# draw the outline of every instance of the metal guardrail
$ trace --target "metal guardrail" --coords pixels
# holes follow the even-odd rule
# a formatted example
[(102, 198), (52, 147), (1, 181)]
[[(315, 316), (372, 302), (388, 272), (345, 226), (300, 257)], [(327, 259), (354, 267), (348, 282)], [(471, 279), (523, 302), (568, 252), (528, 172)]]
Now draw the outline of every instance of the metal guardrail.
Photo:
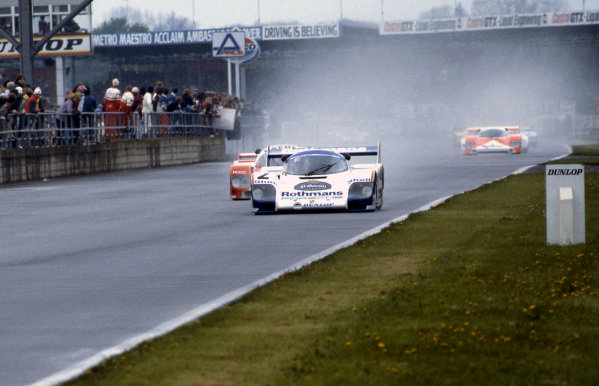
[(576, 115), (574, 118), (574, 123), (573, 127), (574, 131), (574, 134), (579, 135), (590, 135), (594, 133), (599, 133), (599, 115)]
[(0, 148), (49, 147), (63, 145), (92, 145), (115, 140), (169, 137), (191, 137), (220, 135), (219, 131), (212, 126), (212, 120), (217, 118), (198, 113), (179, 112), (167, 113), (149, 113), (140, 115), (139, 113), (84, 113), (73, 115), (63, 115), (53, 112), (51, 113), (25, 114), (16, 114), (0, 115)]

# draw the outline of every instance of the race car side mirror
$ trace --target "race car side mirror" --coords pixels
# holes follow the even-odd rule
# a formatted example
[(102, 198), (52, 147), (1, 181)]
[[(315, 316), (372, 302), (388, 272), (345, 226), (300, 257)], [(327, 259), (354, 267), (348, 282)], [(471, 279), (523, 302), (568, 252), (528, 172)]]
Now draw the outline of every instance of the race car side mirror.
[(289, 155), (283, 155), (281, 158), (282, 162), (286, 162), (286, 161), (289, 157)]
[(351, 155), (347, 153), (342, 153), (342, 155), (343, 155), (345, 159), (349, 161), (351, 159)]
[(256, 149), (255, 152), (255, 154), (260, 154), (261, 150), (262, 149)]

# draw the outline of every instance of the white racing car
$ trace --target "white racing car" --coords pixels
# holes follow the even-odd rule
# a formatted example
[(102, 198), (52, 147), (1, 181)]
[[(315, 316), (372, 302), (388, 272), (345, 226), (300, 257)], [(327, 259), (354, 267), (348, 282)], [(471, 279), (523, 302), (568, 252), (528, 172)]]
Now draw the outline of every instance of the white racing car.
[[(288, 152), (270, 152), (268, 158), (280, 158), (283, 162), (281, 167), (265, 168), (253, 174), (251, 187), (252, 209), (255, 214), (271, 213), (289, 210), (322, 210), (373, 211), (382, 207), (383, 203), (384, 171), (380, 156), (380, 145), (376, 146), (327, 148), (306, 148)], [(376, 156), (376, 162), (367, 164), (349, 163), (350, 159), (363, 156)]]

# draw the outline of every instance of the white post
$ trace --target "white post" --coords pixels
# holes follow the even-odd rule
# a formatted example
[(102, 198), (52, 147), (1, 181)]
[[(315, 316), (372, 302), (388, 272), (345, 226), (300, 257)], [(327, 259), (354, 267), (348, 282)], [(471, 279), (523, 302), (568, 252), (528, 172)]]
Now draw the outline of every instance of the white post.
[(246, 78), (246, 67), (242, 67), (241, 70), (241, 98), (246, 99), (247, 99), (247, 95)]
[(64, 102), (65, 95), (64, 90), (65, 92), (65, 82), (64, 59), (62, 56), (58, 56), (55, 58), (56, 76), (56, 101), (58, 106)]
[(546, 209), (547, 245), (564, 245), (585, 244), (585, 202), (584, 179), (584, 165), (578, 164), (548, 164), (546, 168)]
[(572, 187), (559, 187), (559, 198), (560, 202), (559, 207), (559, 233), (560, 245), (569, 245), (573, 244), (574, 236), (574, 218), (573, 213), (574, 211)]
[(235, 96), (238, 98), (240, 98), (240, 63), (236, 61), (235, 64), (235, 78), (236, 88), (236, 92)]
[(228, 94), (231, 95), (232, 95), (232, 81), (231, 60), (229, 59), (227, 59), (227, 63), (228, 79)]

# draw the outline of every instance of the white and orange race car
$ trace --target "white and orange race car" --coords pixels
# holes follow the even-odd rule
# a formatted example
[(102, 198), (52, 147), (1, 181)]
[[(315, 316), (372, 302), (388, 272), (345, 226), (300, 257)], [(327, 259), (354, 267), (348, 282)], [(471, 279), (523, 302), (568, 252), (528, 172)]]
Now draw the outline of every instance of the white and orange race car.
[(468, 128), (464, 136), (461, 140), (461, 146), (463, 154), (470, 155), (474, 155), (482, 153), (503, 153), (520, 154), (526, 147), (527, 139), (521, 134), (518, 126), (494, 126), (490, 127), (478, 127)]
[(251, 198), (251, 177), (254, 171), (258, 171), (264, 167), (276, 167), (282, 165), (282, 161), (278, 158), (268, 157), (268, 154), (274, 152), (286, 152), (290, 153), (301, 148), (300, 146), (284, 144), (286, 145), (271, 145), (262, 150), (258, 149), (255, 153), (239, 153), (237, 158), (230, 167), (230, 196), (232, 200), (242, 200)]

